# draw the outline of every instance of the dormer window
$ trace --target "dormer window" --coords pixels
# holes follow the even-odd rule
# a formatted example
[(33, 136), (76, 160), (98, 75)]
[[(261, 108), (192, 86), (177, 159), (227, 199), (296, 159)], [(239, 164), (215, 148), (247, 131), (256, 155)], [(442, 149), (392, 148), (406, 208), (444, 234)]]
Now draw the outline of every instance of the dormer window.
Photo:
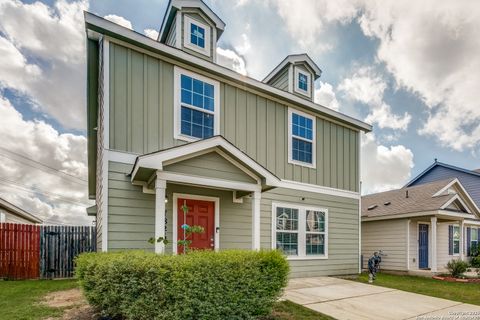
[(306, 72), (303, 71), (297, 67), (295, 67), (295, 88), (294, 88), (296, 92), (307, 96), (309, 97), (311, 96), (310, 83), (310, 74)]
[(210, 27), (188, 16), (184, 16), (184, 46), (189, 49), (193, 50), (207, 56), (211, 56), (210, 47)]

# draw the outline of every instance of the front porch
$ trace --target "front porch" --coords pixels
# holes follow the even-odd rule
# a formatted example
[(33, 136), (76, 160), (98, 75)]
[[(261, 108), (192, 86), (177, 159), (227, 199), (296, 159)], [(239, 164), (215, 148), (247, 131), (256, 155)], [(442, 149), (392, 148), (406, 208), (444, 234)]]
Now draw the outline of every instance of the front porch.
[[(143, 192), (155, 195), (155, 239), (161, 238), (169, 240), (170, 244), (168, 250), (163, 242), (155, 242), (155, 252), (159, 253), (170, 252), (175, 253), (179, 251), (177, 241), (182, 238), (182, 225), (201, 225), (205, 230), (202, 236), (194, 239), (195, 247), (208, 249), (235, 248), (259, 250), (261, 246), (260, 226), (261, 222), (261, 204), (262, 192), (274, 188), (279, 179), (220, 136), (137, 157), (130, 179), (132, 184), (142, 186)], [(188, 206), (190, 213), (185, 215), (181, 209), (184, 204)], [(229, 237), (237, 238), (230, 243), (235, 246), (229, 244)]]

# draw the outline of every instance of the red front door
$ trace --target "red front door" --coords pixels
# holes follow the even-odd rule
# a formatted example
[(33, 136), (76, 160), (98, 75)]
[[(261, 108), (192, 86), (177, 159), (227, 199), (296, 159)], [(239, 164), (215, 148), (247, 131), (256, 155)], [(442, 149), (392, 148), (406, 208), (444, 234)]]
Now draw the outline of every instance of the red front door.
[[(190, 235), (187, 240), (191, 240), (190, 249), (214, 249), (214, 202), (209, 201), (185, 199), (179, 198), (177, 205), (178, 215), (177, 232), (178, 240), (184, 240), (184, 229), (182, 229), (182, 225), (186, 223), (187, 225), (191, 226), (195, 225), (204, 227), (204, 233), (197, 233)], [(186, 220), (184, 219), (185, 215), (183, 209), (182, 209), (185, 203), (188, 207), (188, 211), (186, 215)], [(179, 245), (177, 249), (179, 253), (183, 253), (184, 247)]]

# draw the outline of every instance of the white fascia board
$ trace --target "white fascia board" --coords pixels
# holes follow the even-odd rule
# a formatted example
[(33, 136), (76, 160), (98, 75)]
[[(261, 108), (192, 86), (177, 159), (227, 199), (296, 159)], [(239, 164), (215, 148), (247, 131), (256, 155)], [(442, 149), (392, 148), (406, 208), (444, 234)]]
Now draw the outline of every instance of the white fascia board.
[(107, 20), (88, 12), (85, 12), (85, 21), (87, 25), (91, 25), (109, 32), (131, 40), (178, 60), (206, 70), (211, 73), (219, 75), (240, 83), (245, 86), (249, 86), (258, 90), (263, 91), (287, 100), (291, 103), (319, 113), (320, 115), (327, 116), (363, 131), (368, 132), (372, 131), (372, 126), (364, 122), (310, 101), (285, 91), (276, 88), (257, 80), (242, 75), (234, 71), (201, 58), (196, 57), (181, 50), (158, 42), (144, 35), (129, 29), (125, 28)]
[(277, 75), (279, 71), (283, 69), (287, 64), (292, 64), (292, 65), (298, 62), (305, 62), (313, 71), (315, 79), (318, 79), (320, 76), (322, 71), (307, 54), (297, 54), (295, 55), (289, 55), (265, 77), (262, 81), (263, 82), (269, 82), (273, 77)]
[[(477, 216), (480, 217), (480, 209), (473, 200), (462, 184), (459, 180), (458, 178), (455, 178), (443, 188), (433, 195), (433, 197), (438, 196), (442, 194), (454, 185), (457, 185), (458, 187), (466, 198), (470, 205), (470, 206), (466, 205), (466, 203), (460, 197), (458, 198), (463, 205), (467, 208), (473, 208)], [(469, 209), (469, 213), (473, 213)], [(442, 209), (444, 208), (443, 206)]]
[(388, 220), (406, 218), (429, 216), (435, 215), (436, 216), (440, 216), (447, 217), (455, 219), (466, 219), (471, 218), (471, 214), (461, 213), (443, 210), (436, 210), (432, 211), (418, 212), (412, 213), (398, 214), (394, 214), (385, 216), (369, 217), (362, 217), (362, 222), (374, 221), (383, 220)]
[(456, 200), (458, 200), (464, 208), (465, 209), (466, 209), (469, 214), (473, 213), (471, 211), (465, 203), (458, 194), (454, 196), (444, 204), (441, 207), (441, 209), (445, 209)]

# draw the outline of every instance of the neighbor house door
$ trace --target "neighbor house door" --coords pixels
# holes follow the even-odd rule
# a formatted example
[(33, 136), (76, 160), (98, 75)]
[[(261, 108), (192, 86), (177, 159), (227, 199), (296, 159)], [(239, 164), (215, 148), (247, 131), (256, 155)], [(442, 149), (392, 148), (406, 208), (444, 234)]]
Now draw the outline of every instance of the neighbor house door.
[[(215, 223), (214, 219), (215, 203), (210, 201), (186, 199), (178, 198), (177, 209), (178, 207), (177, 230), (177, 234), (178, 240), (184, 240), (184, 230), (181, 226), (185, 224), (192, 226), (201, 226), (204, 228), (204, 232), (190, 235), (187, 239), (192, 241), (190, 248), (195, 249), (214, 249), (214, 223)], [(183, 246), (179, 245), (177, 251), (179, 254), (184, 252)], [(183, 209), (184, 204), (188, 207), (188, 211), (185, 216)]]
[(428, 268), (428, 262), (429, 258), (428, 256), (428, 252), (429, 242), (428, 244), (429, 234), (428, 236), (429, 225), (427, 224), (419, 224), (419, 241), (418, 239), (419, 247), (418, 245), (419, 251), (419, 267), (420, 269), (424, 269)]

